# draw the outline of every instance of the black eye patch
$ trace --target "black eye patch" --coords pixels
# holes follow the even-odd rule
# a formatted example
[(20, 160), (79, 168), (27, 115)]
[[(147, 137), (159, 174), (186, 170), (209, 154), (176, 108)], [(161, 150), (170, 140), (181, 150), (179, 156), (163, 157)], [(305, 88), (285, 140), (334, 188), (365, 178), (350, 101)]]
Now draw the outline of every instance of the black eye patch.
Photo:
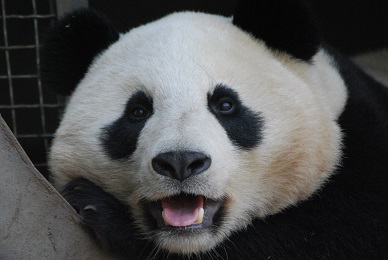
[(237, 93), (232, 89), (223, 85), (217, 85), (212, 94), (208, 92), (208, 107), (210, 111), (216, 118), (223, 127), (232, 143), (238, 147), (244, 149), (251, 149), (258, 145), (262, 136), (262, 129), (264, 122), (263, 118), (259, 114), (254, 112), (247, 107), (243, 105)]
[(126, 105), (124, 112), (121, 117), (108, 126), (102, 128), (102, 131), (100, 139), (106, 154), (112, 159), (118, 160), (123, 159), (128, 159), (136, 149), (139, 136), (146, 122), (153, 114), (153, 104), (152, 99), (147, 96), (143, 91), (138, 91), (131, 96)]

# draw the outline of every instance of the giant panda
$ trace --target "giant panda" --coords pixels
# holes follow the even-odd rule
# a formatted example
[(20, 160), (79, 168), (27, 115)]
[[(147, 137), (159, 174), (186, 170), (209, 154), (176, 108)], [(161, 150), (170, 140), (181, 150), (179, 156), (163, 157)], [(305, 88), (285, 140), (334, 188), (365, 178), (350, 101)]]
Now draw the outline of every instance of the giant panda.
[(321, 39), (316, 19), (305, 1), (253, 0), (239, 3), (232, 18), (193, 12), (178, 12), (119, 35), (105, 17), (91, 10), (76, 11), (64, 17), (48, 33), (42, 53), (42, 82), (70, 97), (61, 122), (54, 139), (49, 157), (52, 183), (83, 218), (83, 224), (107, 251), (127, 259), (382, 259), (388, 257), (388, 89), (371, 78)]

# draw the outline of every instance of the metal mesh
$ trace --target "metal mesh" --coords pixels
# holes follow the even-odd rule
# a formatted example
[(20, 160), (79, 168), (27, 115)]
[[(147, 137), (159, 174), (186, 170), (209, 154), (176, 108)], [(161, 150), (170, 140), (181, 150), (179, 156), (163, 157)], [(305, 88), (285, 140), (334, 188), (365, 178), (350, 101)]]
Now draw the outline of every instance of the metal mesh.
[(40, 62), (39, 53), (43, 35), (56, 17), (55, 0), (33, 0), (27, 1), (1, 0), (1, 6), (0, 27), (2, 31), (0, 38), (0, 111), (1, 115), (7, 123), (34, 164), (43, 174), (47, 175), (46, 157), (53, 134), (58, 124), (58, 119), (62, 104), (56, 95), (43, 87), (40, 78)]

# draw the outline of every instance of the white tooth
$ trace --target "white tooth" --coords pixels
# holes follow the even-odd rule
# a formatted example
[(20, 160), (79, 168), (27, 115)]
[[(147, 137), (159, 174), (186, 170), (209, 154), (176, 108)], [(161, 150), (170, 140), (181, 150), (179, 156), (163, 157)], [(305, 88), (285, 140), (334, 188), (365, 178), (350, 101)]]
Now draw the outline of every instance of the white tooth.
[(195, 224), (201, 224), (203, 221), (204, 213), (204, 209), (202, 208), (200, 208), (198, 214), (197, 220), (196, 220)]

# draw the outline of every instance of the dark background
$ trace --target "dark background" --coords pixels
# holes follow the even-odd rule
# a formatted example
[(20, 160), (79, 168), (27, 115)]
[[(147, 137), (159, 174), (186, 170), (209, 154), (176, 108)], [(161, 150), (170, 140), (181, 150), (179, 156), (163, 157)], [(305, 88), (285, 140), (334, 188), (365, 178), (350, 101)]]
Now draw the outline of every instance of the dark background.
[[(309, 0), (321, 23), (321, 29), (326, 40), (344, 53), (351, 55), (388, 46), (388, 0)], [(117, 0), (113, 1), (97, 0), (89, 0), (89, 6), (107, 14), (120, 31), (124, 32), (131, 28), (159, 18), (174, 11), (188, 10), (195, 11), (200, 11), (229, 16), (233, 14), (237, 0), (145, 0), (139, 1)]]

